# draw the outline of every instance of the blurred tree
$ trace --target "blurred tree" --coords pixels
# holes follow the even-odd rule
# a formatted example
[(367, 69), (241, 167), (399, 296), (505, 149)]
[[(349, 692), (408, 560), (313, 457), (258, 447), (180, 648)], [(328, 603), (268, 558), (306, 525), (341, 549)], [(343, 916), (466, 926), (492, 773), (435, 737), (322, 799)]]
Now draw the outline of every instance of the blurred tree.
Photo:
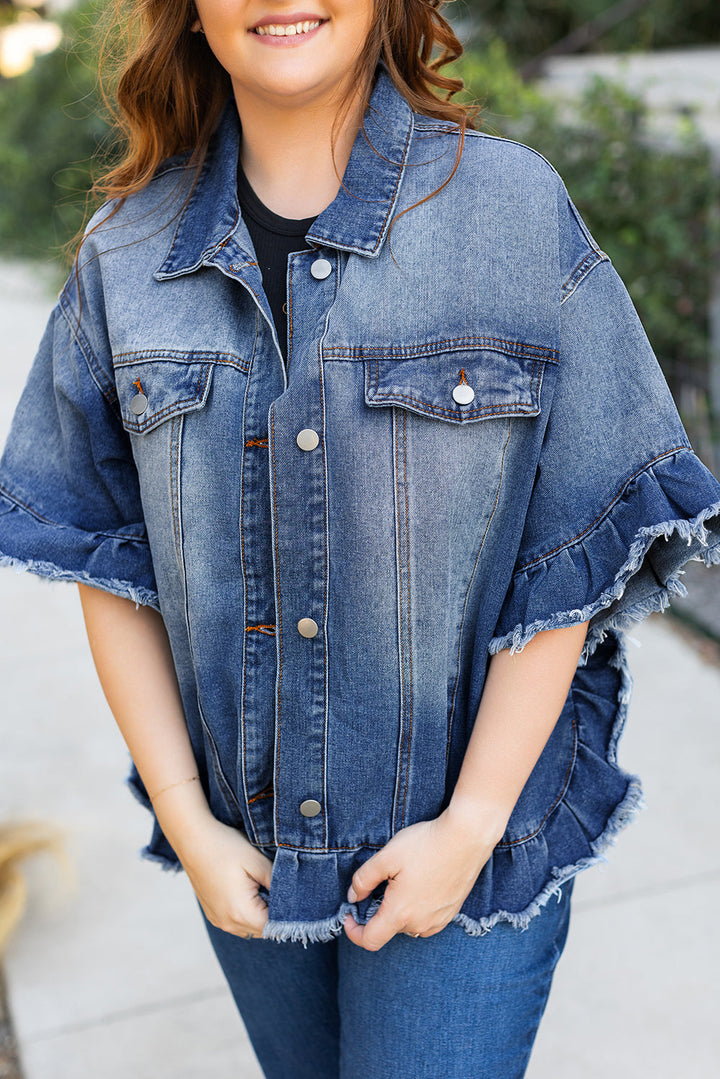
[(104, 141), (108, 131), (97, 86), (97, 50), (89, 30), (96, 13), (95, 4), (85, 3), (65, 17), (63, 46), (45, 56), (39, 57), (30, 71), (18, 77), (0, 81), (0, 191), (0, 245), (7, 253), (45, 257), (60, 254), (61, 248), (81, 227), (86, 211), (87, 192), (92, 182), (92, 159), (105, 151)]
[(31, 10), (36, 14), (46, 18), (47, 12), (46, 5), (40, 0), (0, 0), (0, 27), (16, 20), (18, 13)]
[[(532, 58), (614, 6), (614, 0), (531, 0), (462, 0), (476, 25), (474, 39), (480, 46), (499, 36), (504, 41), (511, 56), (517, 61)], [(720, 19), (716, 0), (686, 0), (680, 5), (674, 0), (650, 0), (643, 8), (625, 19), (590, 47), (602, 51), (675, 47), (697, 44), (720, 43)]]

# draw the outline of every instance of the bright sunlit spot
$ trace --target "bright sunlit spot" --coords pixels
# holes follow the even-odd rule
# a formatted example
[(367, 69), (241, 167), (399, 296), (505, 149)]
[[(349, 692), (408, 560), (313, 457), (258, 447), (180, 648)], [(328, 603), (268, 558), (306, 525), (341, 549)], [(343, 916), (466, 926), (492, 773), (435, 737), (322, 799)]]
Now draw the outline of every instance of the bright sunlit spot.
[(36, 56), (51, 52), (59, 45), (62, 35), (61, 28), (57, 23), (42, 19), (35, 12), (28, 11), (19, 13), (16, 21), (0, 29), (0, 76), (7, 78), (14, 77), (22, 74), (31, 68)]

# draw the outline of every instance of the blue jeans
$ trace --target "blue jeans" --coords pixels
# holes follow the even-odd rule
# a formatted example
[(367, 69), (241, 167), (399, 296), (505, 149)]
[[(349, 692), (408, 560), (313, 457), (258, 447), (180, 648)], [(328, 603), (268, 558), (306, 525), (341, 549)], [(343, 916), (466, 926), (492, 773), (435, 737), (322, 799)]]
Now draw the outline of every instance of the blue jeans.
[(567, 937), (574, 877), (569, 880), (522, 932), (501, 921), (484, 936), (471, 936), (454, 922), (427, 939), (398, 935), (375, 953), (354, 945), (344, 933), (331, 941), (307, 945), (241, 938), (213, 927), (202, 913), (210, 939), (267, 1079), (522, 1079), (550, 990), (553, 974)]

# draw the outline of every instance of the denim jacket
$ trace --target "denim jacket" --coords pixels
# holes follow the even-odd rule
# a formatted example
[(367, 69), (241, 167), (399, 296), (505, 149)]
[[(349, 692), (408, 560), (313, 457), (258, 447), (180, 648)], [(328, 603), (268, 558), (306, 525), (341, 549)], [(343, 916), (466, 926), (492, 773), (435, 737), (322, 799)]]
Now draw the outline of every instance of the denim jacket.
[[(501, 919), (523, 928), (564, 881), (595, 861), (642, 804), (640, 780), (619, 768), (616, 753), (631, 691), (621, 627), (667, 605), (687, 559), (720, 562), (720, 486), (695, 456), (627, 292), (580, 218), (555, 171), (531, 148), (469, 131), (452, 180), (459, 135), (451, 124), (414, 114), (382, 70), (338, 194), (288, 261), (288, 360), (285, 368), (235, 188), (240, 128), (233, 103), (226, 108), (197, 184), (183, 157), (171, 160), (107, 222), (108, 206), (96, 216), (40, 346), (0, 466), (0, 559), (50, 577), (81, 581), (159, 609), (166, 623), (200, 777), (212, 811), (273, 859), (266, 938), (308, 942), (338, 935), (348, 909), (363, 923), (380, 905), (382, 886), (360, 904), (345, 902), (352, 873), (402, 827), (438, 816), (452, 796), (493, 652), (520, 649), (539, 631), (590, 620), (588, 640), (562, 713), (510, 817), (507, 829), (455, 919), (470, 933), (483, 934)], [(173, 869), (180, 863), (153, 815), (153, 836), (141, 854)], [(152, 813), (146, 790), (133, 766), (127, 782)]]

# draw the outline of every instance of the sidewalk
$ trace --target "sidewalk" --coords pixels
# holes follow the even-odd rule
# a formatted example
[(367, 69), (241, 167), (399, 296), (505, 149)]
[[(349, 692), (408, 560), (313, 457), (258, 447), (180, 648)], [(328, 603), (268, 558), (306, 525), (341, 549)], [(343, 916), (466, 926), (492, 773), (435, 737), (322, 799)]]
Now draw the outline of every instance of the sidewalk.
[[(261, 1075), (210, 947), (187, 879), (139, 859), (136, 851), (148, 841), (150, 817), (123, 786), (128, 753), (104, 702), (89, 658), (75, 588), (5, 571), (0, 574), (0, 638), (3, 750), (0, 762), (0, 818), (34, 816), (53, 820), (65, 829), (76, 880), (69, 889), (49, 858), (28, 861), (29, 901), (25, 916), (11, 941), (4, 964), (25, 1079), (126, 1079), (197, 1079), (260, 1079)], [(720, 737), (720, 669), (704, 663), (666, 619), (653, 618), (634, 633), (643, 645), (631, 653), (637, 689), (619, 755), (622, 766), (643, 776), (647, 807), (609, 853), (609, 862), (578, 876), (570, 931), (527, 1079), (679, 1079), (714, 1079), (720, 1047), (715, 996), (720, 952), (720, 858), (715, 833)], [(0, 434), (2, 438), (51, 303), (23, 266), (0, 266), (0, 314), (4, 331), (0, 368)]]

